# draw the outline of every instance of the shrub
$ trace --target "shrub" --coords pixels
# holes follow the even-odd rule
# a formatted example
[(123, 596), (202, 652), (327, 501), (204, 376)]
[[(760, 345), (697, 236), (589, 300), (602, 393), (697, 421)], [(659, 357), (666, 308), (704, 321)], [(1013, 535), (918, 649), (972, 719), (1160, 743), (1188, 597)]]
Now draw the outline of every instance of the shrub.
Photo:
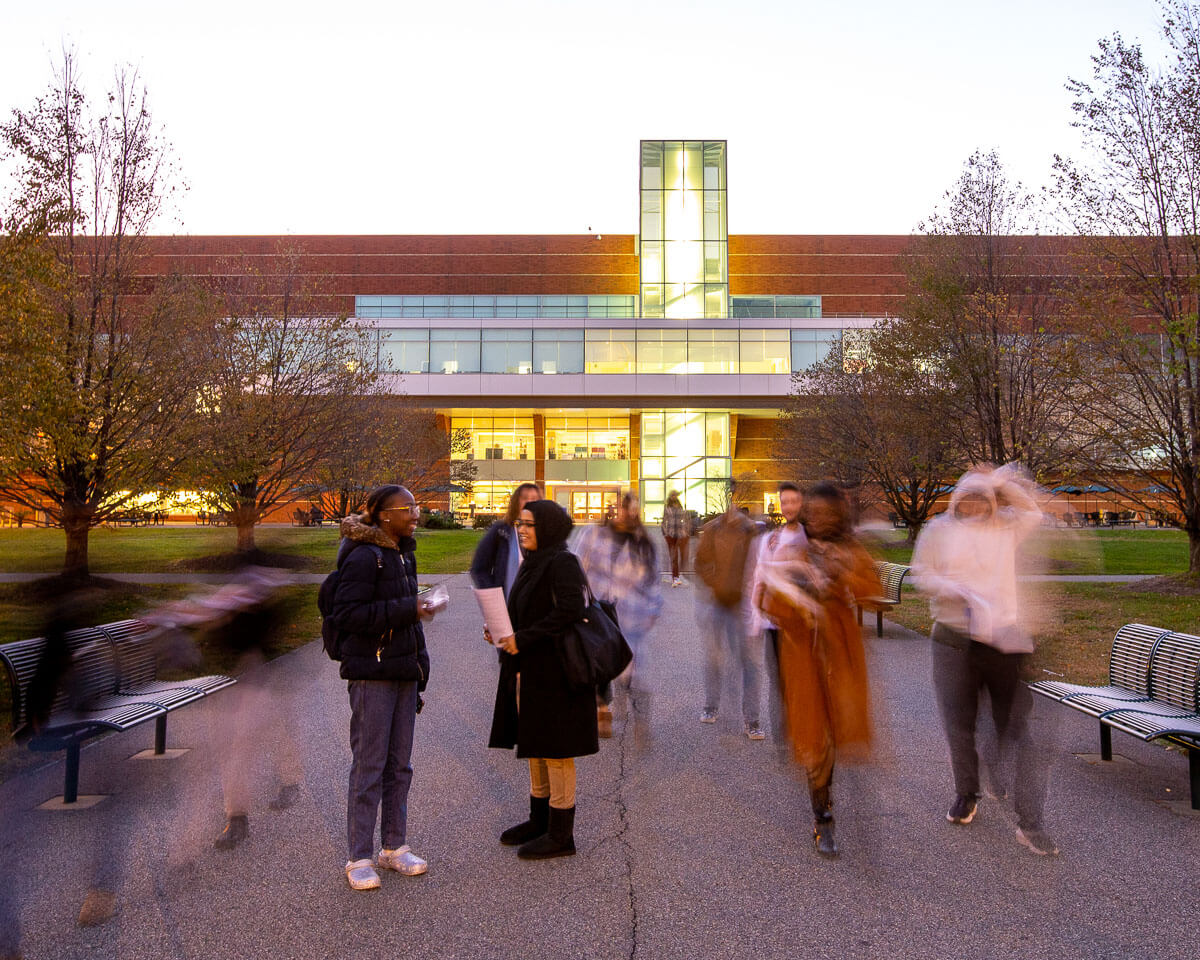
[(485, 514), (477, 513), (474, 518), (473, 523), (473, 529), (488, 529), (493, 523), (501, 518), (499, 514)]

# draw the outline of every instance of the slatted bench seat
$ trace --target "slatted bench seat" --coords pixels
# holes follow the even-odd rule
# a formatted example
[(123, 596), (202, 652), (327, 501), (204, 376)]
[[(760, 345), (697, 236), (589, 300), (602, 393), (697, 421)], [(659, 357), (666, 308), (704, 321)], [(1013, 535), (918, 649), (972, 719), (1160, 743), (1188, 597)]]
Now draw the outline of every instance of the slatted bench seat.
[(911, 569), (909, 566), (882, 561), (875, 561), (875, 568), (883, 589), (883, 596), (875, 598), (863, 599), (858, 606), (858, 624), (862, 626), (864, 609), (874, 611), (877, 617), (877, 636), (882, 637), (883, 611), (900, 604), (902, 585), (905, 577)]
[[(40, 752), (66, 751), (63, 803), (75, 803), (78, 795), (80, 743), (104, 733), (127, 730), (154, 719), (156, 724), (154, 752), (161, 754), (166, 750), (166, 720), (168, 713), (235, 682), (231, 677), (209, 676), (174, 682), (157, 680), (153, 639), (148, 626), (140, 621), (130, 620), (70, 632), (66, 636), (66, 653), (72, 662), (69, 689), (59, 689), (45, 726), (29, 740), (30, 749)], [(0, 659), (8, 674), (12, 696), (14, 729), (20, 729), (28, 717), (28, 693), (47, 646), (45, 638), (36, 638), (0, 645)]]
[(1102, 759), (1112, 759), (1111, 732), (1114, 728), (1148, 742), (1159, 738), (1183, 747), (1188, 752), (1191, 807), (1200, 811), (1200, 638), (1140, 624), (1123, 625), (1114, 638), (1110, 656), (1109, 685), (1090, 687), (1045, 680), (1031, 684), (1032, 691), (1099, 719)]

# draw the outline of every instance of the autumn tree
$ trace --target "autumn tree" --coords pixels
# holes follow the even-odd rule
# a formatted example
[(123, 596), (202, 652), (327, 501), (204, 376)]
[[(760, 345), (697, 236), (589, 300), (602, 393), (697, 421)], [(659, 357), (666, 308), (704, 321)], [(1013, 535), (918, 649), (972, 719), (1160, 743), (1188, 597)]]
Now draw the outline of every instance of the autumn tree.
[[(179, 185), (170, 149), (151, 116), (146, 90), (133, 71), (117, 71), (111, 90), (97, 102), (88, 97), (81, 86), (74, 57), (68, 52), (48, 92), (0, 127), (0, 146), (13, 176), (5, 202), (5, 352), (27, 348), (39, 351), (39, 369), (6, 406), (8, 439), (0, 463), (0, 496), (39, 511), (66, 531), (65, 575), (87, 575), (89, 530), (126, 508), (140, 494), (158, 489), (175, 473), (189, 424), (186, 415), (205, 357), (197, 352), (194, 303), (187, 287), (169, 279), (152, 284), (145, 282), (145, 239)], [(5, 363), (27, 365), (31, 358), (10, 356)]]
[(1134, 501), (1153, 507), (1165, 500), (1175, 509), (1189, 538), (1189, 571), (1200, 574), (1200, 6), (1179, 0), (1163, 0), (1161, 28), (1169, 49), (1162, 61), (1149, 62), (1140, 45), (1116, 36), (1099, 41), (1089, 80), (1070, 80), (1076, 128), (1082, 133), (1086, 154), (1082, 159), (1056, 158), (1057, 190), (1071, 224), (1089, 241), (1081, 269), (1092, 281), (1085, 289), (1093, 321), (1087, 329), (1092, 375), (1104, 387), (1093, 394), (1084, 411), (1091, 430), (1089, 465)]
[(328, 459), (359, 428), (355, 417), (373, 391), (377, 376), (371, 333), (343, 315), (333, 315), (301, 248), (284, 243), (271, 255), (227, 264), (214, 284), (211, 348), (217, 362), (197, 396), (197, 418), (204, 437), (190, 462), (191, 474), (208, 506), (226, 512), (237, 529), (237, 549), (244, 554), (254, 550), (255, 527), (269, 512), (305, 498), (305, 490)]

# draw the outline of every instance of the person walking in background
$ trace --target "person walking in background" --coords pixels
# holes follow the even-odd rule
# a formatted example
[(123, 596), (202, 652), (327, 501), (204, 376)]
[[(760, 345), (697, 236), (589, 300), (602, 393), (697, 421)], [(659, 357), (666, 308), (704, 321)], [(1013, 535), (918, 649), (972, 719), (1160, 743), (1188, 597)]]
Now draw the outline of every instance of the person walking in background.
[(763, 568), (760, 608), (779, 630), (778, 663), (780, 689), (785, 707), (786, 727), (795, 760), (806, 772), (814, 821), (814, 841), (818, 854), (831, 858), (839, 855), (834, 830), (832, 784), (835, 761), (866, 757), (872, 735), (867, 670), (861, 631), (854, 612), (858, 599), (879, 595), (880, 586), (872, 559), (853, 534), (851, 507), (840, 488), (825, 482), (806, 492), (802, 515), (807, 537), (777, 551), (775, 560)]
[(518, 544), (515, 524), (521, 511), (529, 501), (541, 499), (541, 490), (535, 483), (527, 482), (519, 485), (511, 494), (505, 517), (494, 522), (476, 547), (470, 569), (473, 584), (478, 589), (502, 587), (506, 600), (510, 594), (522, 559)]
[(353, 890), (377, 889), (381, 884), (372, 859), (376, 822), (380, 819), (382, 846), (376, 865), (408, 875), (425, 873), (427, 862), (413, 854), (407, 842), (407, 799), (413, 773), (410, 761), (420, 696), (428, 681), (430, 664), (422, 624), (434, 616), (432, 609), (418, 598), (414, 533), (421, 512), (410, 492), (401, 486), (385, 485), (371, 491), (363, 515), (351, 515), (342, 521), (337, 565), (340, 575), (333, 597), (332, 621), (342, 635), (341, 677), (347, 681), (352, 714), (350, 732), (352, 756), (348, 793), (347, 832), (349, 858), (344, 871)]
[(595, 696), (592, 690), (569, 687), (559, 651), (565, 630), (585, 616), (585, 576), (576, 557), (565, 548), (573, 523), (566, 511), (554, 501), (537, 500), (527, 503), (517, 519), (518, 534), (525, 557), (509, 598), (508, 609), (514, 632), (510, 637), (485, 637), (503, 652), (489, 747), (517, 751), (517, 756), (528, 760), (530, 773), (530, 819), (504, 831), (499, 838), (504, 845), (519, 845), (518, 856), (525, 859), (543, 859), (575, 854), (574, 825), (576, 806), (576, 774), (574, 758), (599, 752)]
[(1059, 851), (1042, 826), (1047, 777), (1046, 764), (1029, 730), (1033, 698), (1025, 682), (1034, 642), (1027, 624), (1021, 621), (1024, 605), (1018, 591), (1017, 555), (1020, 545), (1041, 525), (1042, 513), (1034, 497), (1035, 486), (1015, 463), (1000, 468), (976, 467), (963, 474), (951, 495), (950, 508), (923, 527), (913, 554), (912, 575), (915, 586), (929, 597), (932, 620), (932, 666), (934, 687), (950, 751), (956, 796), (946, 816), (949, 822), (966, 825), (974, 820), (980, 794), (979, 758), (975, 738), (980, 690), (986, 688), (1001, 754), (1015, 753), (1014, 803), (1018, 819), (1017, 840), (1036, 854), (1053, 855)]
[(742, 685), (742, 709), (746, 735), (752, 740), (766, 739), (760, 724), (761, 676), (760, 647), (751, 638), (751, 625), (744, 603), (756, 526), (733, 502), (731, 490), (730, 504), (725, 511), (702, 527), (695, 557), (695, 572), (709, 590), (708, 602), (697, 609), (705, 623), (705, 651), (703, 674), (705, 703), (699, 719), (705, 723), (716, 723), (722, 690), (722, 663), (727, 659), (740, 666)]
[(803, 500), (800, 488), (795, 483), (785, 482), (779, 486), (778, 494), (783, 524), (757, 539), (757, 549), (751, 581), (751, 636), (762, 635), (772, 733), (775, 743), (782, 745), (786, 739), (783, 704), (779, 688), (779, 627), (762, 612), (763, 575), (768, 565), (784, 560), (805, 546), (807, 539), (801, 520)]
[(666, 542), (671, 566), (672, 586), (677, 587), (682, 584), (681, 571), (686, 568), (690, 533), (690, 521), (680, 502), (678, 490), (671, 490), (663, 510), (661, 530)]
[[(574, 547), (593, 593), (597, 598), (614, 604), (621, 631), (635, 656), (627, 670), (615, 681), (616, 690), (627, 700), (634, 724), (635, 736), (644, 741), (649, 736), (652, 696), (648, 687), (649, 635), (662, 609), (663, 599), (658, 561), (654, 545), (640, 515), (640, 501), (635, 493), (627, 492), (622, 497), (612, 523), (584, 528)], [(601, 725), (611, 731), (611, 711), (603, 702), (599, 708)]]

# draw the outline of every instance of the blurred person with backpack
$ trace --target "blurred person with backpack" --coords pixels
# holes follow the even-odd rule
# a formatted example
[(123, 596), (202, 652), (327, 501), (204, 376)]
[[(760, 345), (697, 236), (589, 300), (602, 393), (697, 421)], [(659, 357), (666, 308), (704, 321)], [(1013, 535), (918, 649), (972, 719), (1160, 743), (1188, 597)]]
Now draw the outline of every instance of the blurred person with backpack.
[[(354, 890), (378, 889), (381, 884), (375, 866), (410, 875), (423, 874), (428, 864), (412, 852), (407, 842), (407, 799), (413, 773), (410, 760), (420, 696), (428, 681), (430, 664), (422, 624), (434, 616), (433, 605), (418, 598), (414, 533), (421, 511), (410, 491), (401, 486), (385, 484), (368, 495), (365, 512), (342, 520), (337, 568), (322, 586), (323, 595), (333, 594), (321, 608), (329, 611), (322, 626), (328, 652), (340, 661), (340, 676), (347, 681), (352, 714), (350, 731), (352, 762), (349, 778), (347, 810), (348, 860), (344, 871)], [(377, 858), (373, 858), (376, 823), (380, 821), (382, 846)]]

